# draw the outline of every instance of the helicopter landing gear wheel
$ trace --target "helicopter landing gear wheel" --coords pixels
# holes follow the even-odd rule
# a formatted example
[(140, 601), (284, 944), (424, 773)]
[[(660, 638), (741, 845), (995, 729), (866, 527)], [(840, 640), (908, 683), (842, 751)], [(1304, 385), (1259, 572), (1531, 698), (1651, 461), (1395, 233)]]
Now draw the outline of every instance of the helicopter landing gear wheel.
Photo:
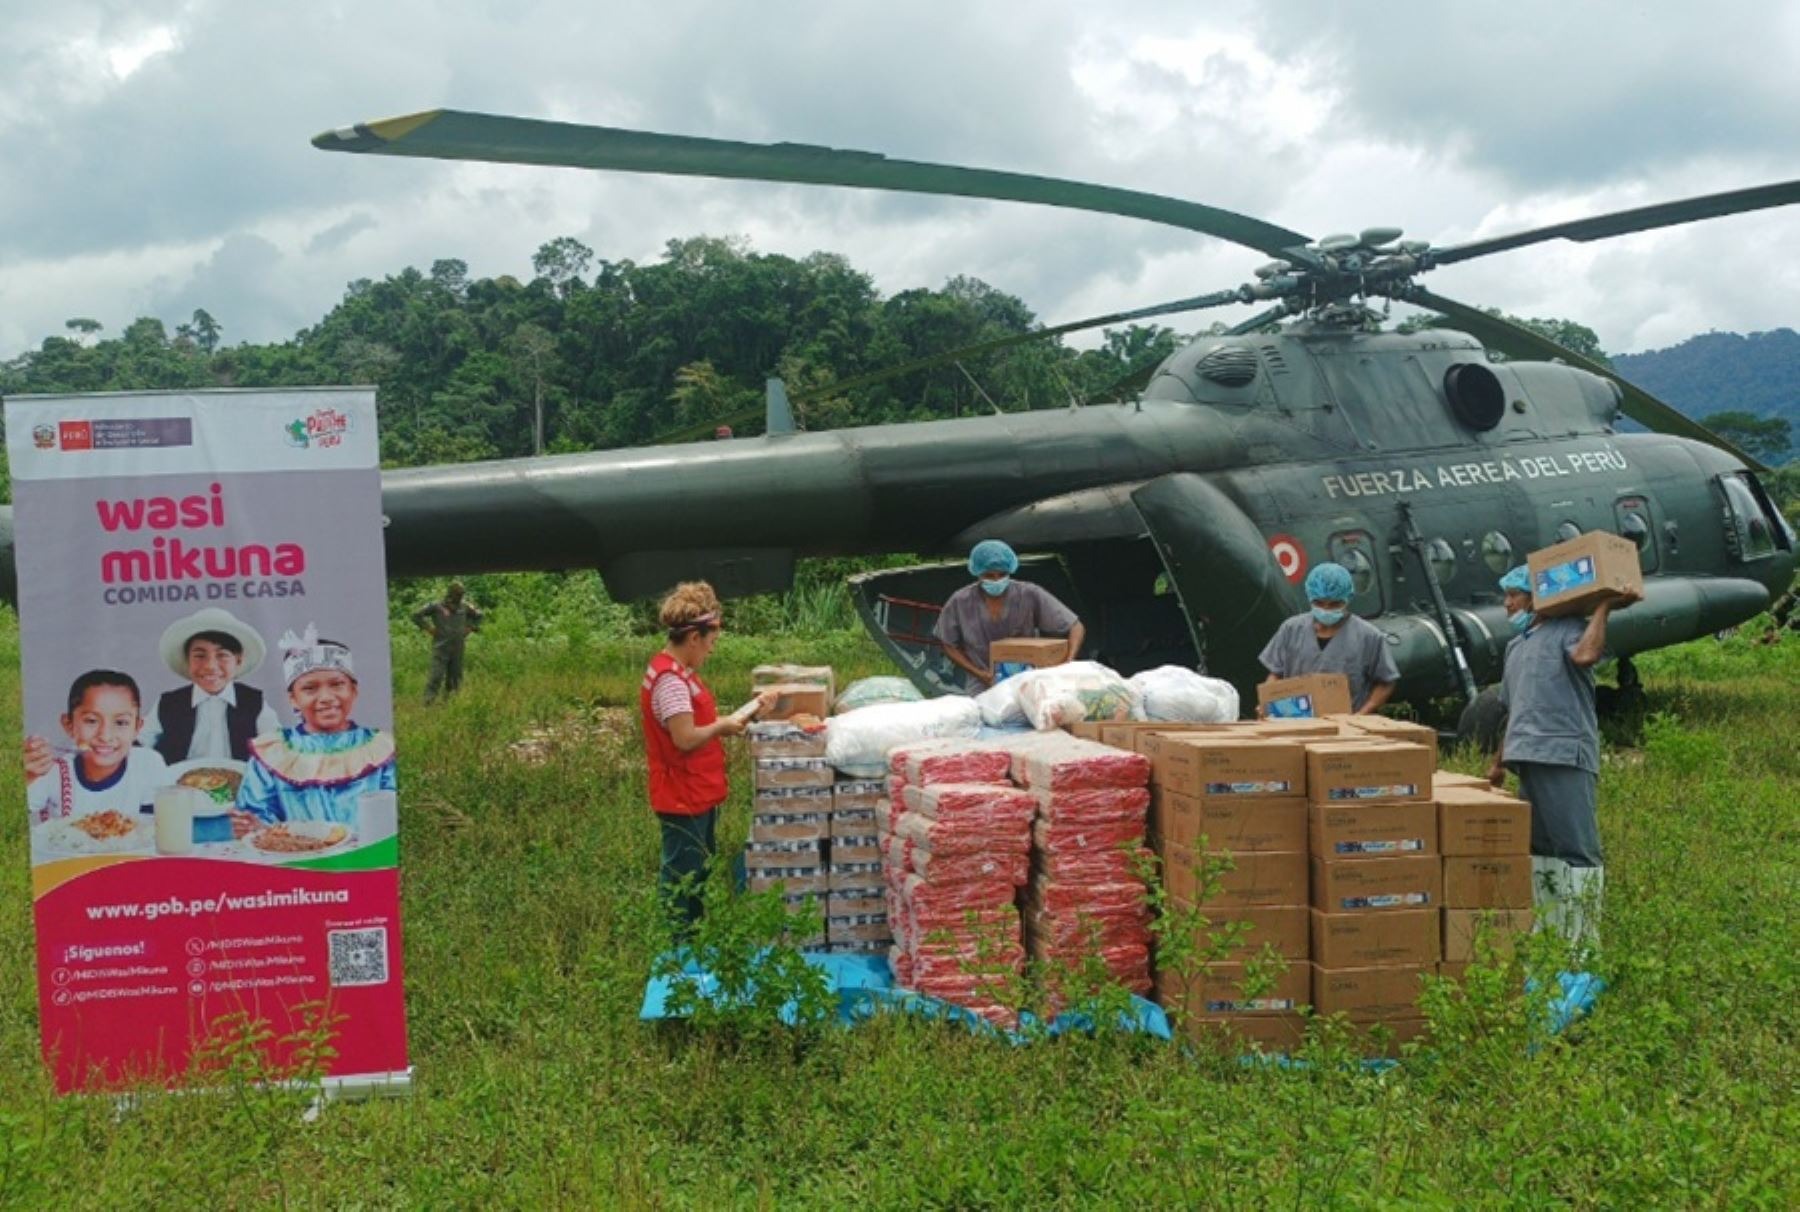
[(1634, 663), (1629, 657), (1620, 657), (1617, 662), (1617, 678), (1620, 691), (1625, 692), (1637, 692), (1641, 690), (1641, 681)]
[(1463, 711), (1457, 723), (1456, 736), (1458, 745), (1474, 745), (1480, 753), (1488, 754), (1498, 751), (1504, 736), (1508, 713), (1500, 698), (1499, 686), (1485, 688)]

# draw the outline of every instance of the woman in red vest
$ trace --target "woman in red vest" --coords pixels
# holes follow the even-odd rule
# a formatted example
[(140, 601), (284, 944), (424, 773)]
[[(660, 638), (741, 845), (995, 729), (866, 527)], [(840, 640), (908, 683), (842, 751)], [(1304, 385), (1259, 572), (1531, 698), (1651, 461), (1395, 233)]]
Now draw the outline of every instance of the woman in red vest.
[(714, 850), (718, 809), (727, 795), (725, 754), (719, 738), (743, 733), (747, 719), (718, 714), (716, 699), (698, 675), (721, 635), (721, 607), (713, 588), (703, 581), (679, 584), (661, 603), (658, 619), (667, 632), (666, 646), (650, 660), (640, 691), (640, 710), (647, 751), (650, 801), (661, 827), (660, 883), (679, 931), (685, 933), (702, 914), (699, 890)]

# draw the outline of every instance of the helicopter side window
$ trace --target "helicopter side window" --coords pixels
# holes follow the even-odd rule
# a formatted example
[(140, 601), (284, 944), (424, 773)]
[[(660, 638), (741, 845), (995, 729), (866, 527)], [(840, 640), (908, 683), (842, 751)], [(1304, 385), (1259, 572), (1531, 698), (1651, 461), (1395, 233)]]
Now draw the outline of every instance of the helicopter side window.
[(1571, 520), (1565, 520), (1557, 526), (1556, 537), (1557, 542), (1566, 542), (1580, 537), (1583, 532), (1580, 526)]
[(1356, 613), (1368, 615), (1380, 613), (1383, 607), (1380, 585), (1373, 553), (1373, 537), (1364, 531), (1351, 531), (1332, 535), (1329, 546), (1332, 560), (1341, 565), (1351, 574), (1354, 597), (1351, 604)]
[(1750, 562), (1770, 557), (1774, 554), (1777, 544), (1775, 531), (1743, 472), (1720, 477), (1718, 482), (1724, 495), (1727, 544), (1735, 558), (1742, 562)]
[(1455, 551), (1447, 541), (1441, 538), (1430, 540), (1426, 547), (1426, 556), (1439, 583), (1447, 585), (1455, 576), (1457, 568), (1457, 561)]
[(1641, 570), (1647, 573), (1656, 571), (1658, 564), (1658, 553), (1655, 535), (1652, 525), (1652, 505), (1644, 496), (1632, 495), (1619, 498), (1615, 504), (1616, 533), (1632, 542), (1638, 550)]
[(1504, 533), (1494, 530), (1484, 535), (1481, 545), (1482, 558), (1489, 570), (1497, 575), (1502, 575), (1513, 566), (1513, 545)]

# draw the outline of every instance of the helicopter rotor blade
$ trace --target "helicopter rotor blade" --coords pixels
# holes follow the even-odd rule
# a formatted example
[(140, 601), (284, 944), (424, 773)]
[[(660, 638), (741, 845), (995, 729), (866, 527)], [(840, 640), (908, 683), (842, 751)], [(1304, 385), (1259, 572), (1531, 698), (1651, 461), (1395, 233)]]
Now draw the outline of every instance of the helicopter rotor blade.
[(1435, 265), (1446, 265), (1554, 239), (1588, 242), (1648, 230), (1800, 202), (1800, 181), (1789, 181), (1640, 207), (1432, 250), (1431, 259)]
[(1135, 218), (1208, 234), (1299, 263), (1313, 263), (1304, 235), (1255, 218), (1193, 202), (1143, 192), (1020, 173), (892, 159), (881, 154), (794, 143), (756, 144), (441, 109), (324, 132), (311, 141), (321, 150), (841, 186), (1025, 202)]
[(1452, 326), (1473, 336), (1488, 348), (1525, 360), (1558, 360), (1613, 381), (1623, 390), (1622, 412), (1651, 430), (1704, 442), (1726, 452), (1757, 471), (1768, 471), (1761, 462), (1716, 433), (1633, 384), (1608, 367), (1571, 350), (1523, 326), (1415, 286), (1405, 301), (1435, 311), (1453, 322)]
[(794, 398), (801, 399), (849, 390), (1011, 347), (1087, 329), (1160, 316), (1204, 309), (1242, 301), (1238, 292), (1234, 289), (1055, 325), (975, 343), (886, 367), (797, 394)]

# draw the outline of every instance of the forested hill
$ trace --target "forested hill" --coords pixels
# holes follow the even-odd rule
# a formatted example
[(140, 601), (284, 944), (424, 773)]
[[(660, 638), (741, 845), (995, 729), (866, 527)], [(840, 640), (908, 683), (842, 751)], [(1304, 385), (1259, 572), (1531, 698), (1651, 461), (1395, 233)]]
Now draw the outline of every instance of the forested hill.
[(1693, 417), (1701, 418), (1722, 412), (1739, 411), (1788, 421), (1794, 433), (1800, 435), (1800, 334), (1790, 327), (1746, 335), (1726, 332), (1709, 332), (1664, 349), (1635, 354), (1613, 355), (1612, 364), (1623, 376)]
[(701, 237), (671, 242), (655, 264), (602, 260), (573, 238), (553, 240), (534, 255), (530, 278), (472, 279), (460, 259), (355, 283), (319, 323), (280, 343), (228, 345), (230, 319), (198, 311), (171, 334), (161, 320), (143, 317), (115, 336), (90, 319), (71, 318), (64, 333), (0, 367), (0, 394), (372, 383), (378, 387), (384, 462), (411, 465), (531, 454), (541, 412), (544, 450), (552, 452), (626, 446), (712, 433), (722, 423), (741, 435), (760, 432), (765, 378), (781, 375), (807, 428), (1069, 405), (1168, 355), (1179, 341), (1171, 329), (1143, 325), (1109, 333), (1101, 350), (1075, 351), (1056, 341), (1030, 343), (959, 366), (945, 366), (844, 393), (828, 390), (832, 382), (1039, 326), (1024, 302), (973, 278), (955, 277), (939, 289), (915, 289), (885, 297), (840, 255), (821, 252), (798, 259), (755, 252), (742, 241)]

